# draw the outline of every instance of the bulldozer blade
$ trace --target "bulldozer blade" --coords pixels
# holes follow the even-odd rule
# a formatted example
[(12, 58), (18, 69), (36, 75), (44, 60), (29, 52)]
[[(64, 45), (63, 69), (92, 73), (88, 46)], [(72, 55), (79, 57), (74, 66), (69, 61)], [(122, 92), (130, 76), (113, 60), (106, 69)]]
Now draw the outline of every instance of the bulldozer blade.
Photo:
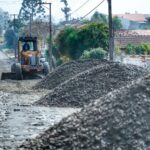
[(9, 79), (14, 80), (16, 79), (16, 74), (14, 73), (2, 73), (1, 76), (1, 80), (5, 80)]

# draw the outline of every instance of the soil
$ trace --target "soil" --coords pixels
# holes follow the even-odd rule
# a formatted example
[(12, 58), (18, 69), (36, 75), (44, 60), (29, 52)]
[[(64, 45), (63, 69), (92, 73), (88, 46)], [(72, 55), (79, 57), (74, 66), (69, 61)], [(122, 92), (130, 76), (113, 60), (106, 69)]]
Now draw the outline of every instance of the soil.
[(139, 80), (127, 86), (109, 93), (103, 97), (91, 103), (86, 107), (82, 109), (79, 113), (75, 113), (64, 119), (61, 122), (45, 131), (44, 133), (36, 137), (35, 139), (29, 140), (21, 145), (18, 149), (29, 150), (37, 149), (50, 150), (150, 150), (150, 122), (149, 118), (150, 112), (150, 77), (143, 80)]

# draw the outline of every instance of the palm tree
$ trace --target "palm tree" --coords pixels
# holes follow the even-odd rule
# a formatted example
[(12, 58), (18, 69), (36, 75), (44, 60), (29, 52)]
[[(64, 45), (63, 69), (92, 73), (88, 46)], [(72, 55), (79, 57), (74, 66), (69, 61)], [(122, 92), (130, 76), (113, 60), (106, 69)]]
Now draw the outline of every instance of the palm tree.
[(64, 13), (66, 22), (69, 20), (69, 12), (72, 10), (68, 7), (68, 3), (67, 0), (61, 0), (61, 2), (63, 2), (65, 6), (64, 8), (61, 8), (61, 11)]

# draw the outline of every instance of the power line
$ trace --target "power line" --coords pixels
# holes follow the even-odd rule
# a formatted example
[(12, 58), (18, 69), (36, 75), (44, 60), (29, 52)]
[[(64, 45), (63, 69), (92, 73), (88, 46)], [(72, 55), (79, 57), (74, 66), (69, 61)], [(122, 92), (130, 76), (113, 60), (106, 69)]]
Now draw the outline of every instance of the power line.
[(104, 0), (101, 2), (96, 6), (89, 12), (81, 18), (83, 19), (87, 16), (97, 8), (106, 0)]
[(49, 10), (49, 8), (43, 5), (43, 7)]
[(79, 7), (73, 11), (70, 15), (71, 15), (78, 11), (90, 1), (88, 0), (86, 1)]
[(18, 1), (7, 1), (9, 2), (4, 1), (0, 1), (0, 3), (10, 4), (19, 3), (20, 4), (22, 2)]

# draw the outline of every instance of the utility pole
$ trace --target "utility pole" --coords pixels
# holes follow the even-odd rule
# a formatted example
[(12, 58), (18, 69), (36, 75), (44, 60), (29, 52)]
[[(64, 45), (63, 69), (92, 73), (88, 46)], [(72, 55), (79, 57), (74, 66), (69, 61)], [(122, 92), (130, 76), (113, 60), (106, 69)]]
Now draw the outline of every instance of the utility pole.
[(32, 13), (31, 19), (33, 23), (34, 12), (33, 7), (33, 1), (32, 3), (32, 12), (31, 15)]
[(38, 3), (40, 4), (44, 4), (49, 5), (49, 46), (48, 44), (49, 48), (49, 62), (50, 66), (50, 70), (51, 72), (53, 67), (52, 66), (52, 23), (51, 10), (51, 3), (48, 3), (44, 2), (42, 3)]
[(32, 35), (32, 29), (33, 17), (34, 13), (33, 15), (33, 1), (32, 4), (31, 13), (28, 14), (30, 15), (29, 17), (30, 19), (29, 28), (30, 34), (30, 38)]
[(29, 22), (30, 26), (29, 24), (30, 37), (32, 36), (32, 30), (31, 32), (32, 28), (32, 22), (31, 13), (30, 15), (30, 24)]
[(17, 53), (16, 46), (17, 48), (16, 43), (16, 14), (13, 14), (14, 17), (13, 22), (13, 28), (15, 37), (14, 38), (13, 43), (14, 47), (13, 45), (14, 49), (15, 58), (17, 58)]
[(15, 31), (16, 27), (15, 29), (16, 21), (15, 23), (16, 15), (17, 14), (13, 14), (14, 18), (13, 21), (14, 33), (16, 30)]
[(110, 61), (113, 61), (114, 57), (114, 37), (113, 30), (112, 15), (112, 0), (108, 0), (108, 6), (109, 20), (109, 57)]

